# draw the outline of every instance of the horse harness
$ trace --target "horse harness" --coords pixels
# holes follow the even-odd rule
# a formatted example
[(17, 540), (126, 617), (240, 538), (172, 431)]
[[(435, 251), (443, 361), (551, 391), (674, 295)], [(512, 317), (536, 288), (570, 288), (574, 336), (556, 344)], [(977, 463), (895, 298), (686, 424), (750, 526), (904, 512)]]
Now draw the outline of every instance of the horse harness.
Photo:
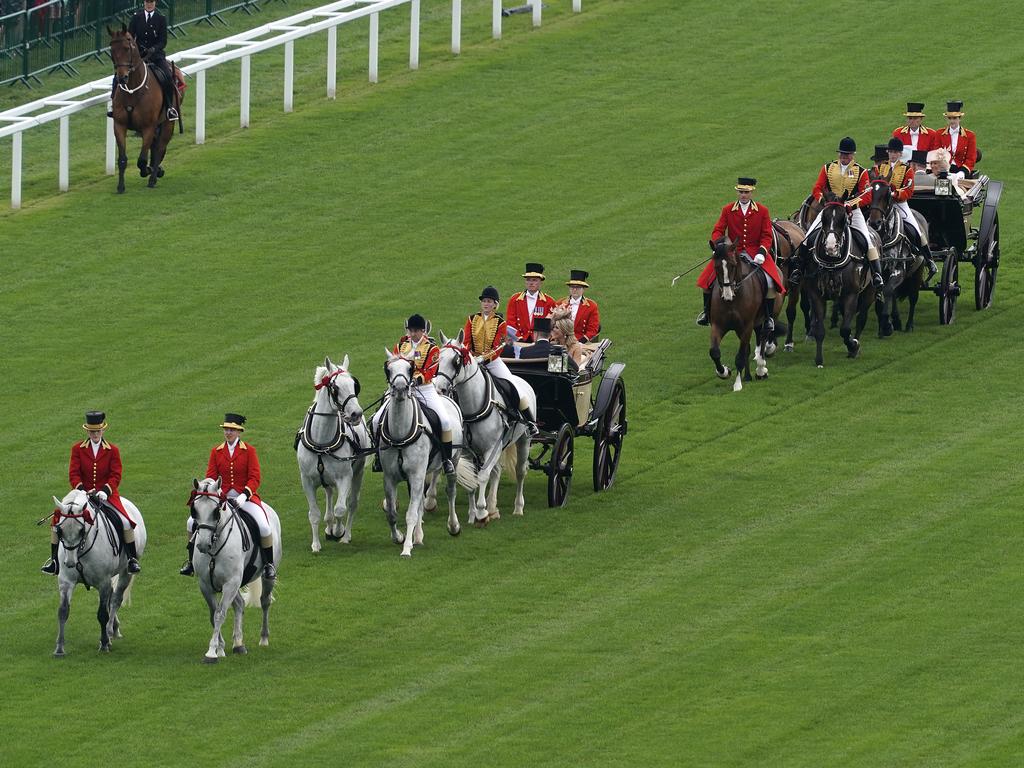
[(95, 517), (88, 507), (91, 501), (87, 501), (80, 513), (68, 513), (60, 511), (61, 518), (82, 519), (82, 527), (92, 526), (93, 532), (91, 539), (85, 531), (76, 546), (70, 546), (64, 538), (63, 531), (58, 523), (55, 527), (57, 537), (67, 550), (75, 550), (77, 554), (75, 566), (81, 580), (87, 590), (92, 586), (85, 579), (82, 563), (82, 558), (92, 550), (98, 540), (101, 520), (109, 543), (115, 556), (119, 556), (122, 550), (121, 541), (109, 518), (98, 507), (94, 508)]
[[(497, 408), (502, 419), (502, 441), (507, 447), (511, 433), (509, 426), (511, 421), (505, 409), (501, 407), (504, 396), (501, 401), (496, 399), (495, 392), (496, 387), (493, 376), (483, 365), (478, 365), (477, 370), (461, 383), (466, 384), (479, 374), (483, 376), (485, 382), (484, 405), (476, 412), (468, 415), (463, 412), (463, 424), (470, 424), (476, 423), (485, 419)], [(457, 397), (458, 392), (455, 380), (464, 366), (467, 358), (470, 353), (467, 349), (450, 344), (445, 344), (446, 348), (452, 349), (458, 353), (455, 359), (455, 377), (451, 377), (440, 371), (434, 376), (446, 379), (449, 383), (452, 394)], [(466, 447), (476, 455), (476, 451), (472, 447), (472, 430), (466, 428), (463, 433)]]
[[(190, 496), (188, 504), (195, 523), (193, 535), (201, 530), (207, 530), (211, 532), (211, 543), (215, 548), (209, 555), (209, 570), (210, 584), (214, 585), (214, 575), (216, 564), (216, 557), (226, 545), (237, 524), (240, 534), (243, 553), (252, 550), (247, 566), (251, 566), (256, 557), (256, 548), (253, 547), (248, 525), (238, 519), (238, 507), (229, 501), (219, 493), (194, 490)], [(219, 505), (217, 523), (213, 525), (198, 522), (194, 505), (197, 497), (205, 497), (217, 499)], [(230, 508), (230, 514), (227, 519), (222, 518), (219, 513), (226, 502)], [(222, 540), (218, 547), (218, 539)], [(226, 525), (228, 530), (223, 531)]]

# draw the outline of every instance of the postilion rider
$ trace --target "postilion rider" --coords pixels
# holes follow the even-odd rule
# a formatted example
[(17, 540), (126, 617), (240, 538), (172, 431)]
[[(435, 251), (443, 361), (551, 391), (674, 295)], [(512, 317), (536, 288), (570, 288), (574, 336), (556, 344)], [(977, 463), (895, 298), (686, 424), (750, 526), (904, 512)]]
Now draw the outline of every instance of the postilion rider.
[[(73, 489), (85, 491), (98, 503), (111, 507), (116, 510), (121, 520), (129, 573), (139, 573), (140, 569), (135, 542), (134, 531), (136, 524), (125, 511), (118, 490), (122, 475), (122, 464), (118, 447), (103, 438), (108, 425), (103, 411), (91, 411), (86, 413), (83, 428), (87, 431), (88, 439), (72, 444), (69, 468), (69, 481)], [(51, 524), (51, 557), (41, 568), (43, 573), (56, 574), (60, 571), (57, 559), (58, 541), (55, 525), (59, 520), (59, 512), (55, 512)]]
[[(737, 252), (749, 255), (756, 264), (760, 265), (767, 277), (764, 309), (766, 317), (766, 330), (774, 330), (774, 307), (776, 295), (786, 293), (781, 275), (771, 254), (772, 238), (771, 218), (767, 207), (752, 200), (752, 195), (756, 187), (756, 178), (739, 177), (735, 186), (738, 198), (736, 202), (728, 203), (723, 207), (711, 235), (711, 242), (717, 242), (725, 235), (736, 244)], [(712, 260), (705, 267), (696, 284), (703, 290), (704, 308), (697, 319), (697, 325), (708, 325), (712, 286), (716, 277), (715, 265)]]
[[(463, 339), (473, 355), (479, 357), (481, 363), (495, 379), (502, 379), (509, 382), (517, 391), (512, 375), (504, 361), (500, 357), (508, 335), (506, 322), (500, 313), (496, 312), (500, 294), (495, 287), (489, 285), (484, 288), (479, 297), (481, 310), (467, 318), (463, 331)], [(537, 427), (531, 416), (529, 402), (520, 396), (518, 407), (520, 417), (532, 437), (539, 433)]]
[[(848, 136), (841, 139), (837, 151), (838, 159), (822, 166), (812, 192), (813, 198), (820, 203), (827, 191), (845, 201), (850, 226), (861, 233), (866, 243), (868, 265), (876, 288), (883, 288), (884, 282), (879, 261), (880, 255), (872, 240), (861, 208), (867, 204), (862, 197), (869, 184), (868, 172), (855, 162), (856, 144), (853, 138)], [(799, 248), (800, 258), (790, 274), (790, 282), (797, 285), (801, 278), (801, 266), (807, 259), (814, 236), (821, 228), (822, 209), (808, 229), (806, 236)]]
[[(261, 553), (264, 565), (262, 578), (271, 579), (277, 577), (274, 562), (272, 530), (269, 519), (262, 506), (257, 492), (261, 481), (261, 468), (255, 447), (239, 439), (245, 430), (246, 417), (235, 413), (227, 413), (221, 426), (225, 440), (211, 449), (206, 475), (210, 479), (220, 478), (222, 483), (222, 495), (239, 510), (247, 514), (259, 527)], [(187, 523), (187, 529), (189, 534), (188, 559), (179, 572), (184, 576), (193, 576), (192, 556), (194, 547), (193, 530), (195, 521), (189, 516)]]
[(436, 390), (431, 382), (437, 372), (439, 364), (440, 350), (433, 339), (426, 333), (427, 324), (423, 316), (414, 313), (408, 319), (405, 327), (407, 332), (394, 347), (393, 352), (406, 357), (411, 357), (413, 365), (414, 395), (420, 403), (435, 413), (441, 425), (441, 447), (442, 467), (445, 474), (452, 475), (455, 470), (452, 458), (452, 424)]

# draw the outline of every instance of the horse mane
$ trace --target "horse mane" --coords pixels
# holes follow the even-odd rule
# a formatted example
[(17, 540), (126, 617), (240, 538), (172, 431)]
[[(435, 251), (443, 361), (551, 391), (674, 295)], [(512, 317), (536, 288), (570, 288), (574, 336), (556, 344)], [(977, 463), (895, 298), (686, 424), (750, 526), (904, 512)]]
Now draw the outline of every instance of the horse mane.
[(315, 371), (313, 384), (315, 386), (321, 382), (325, 376), (332, 372), (325, 366), (318, 366)]

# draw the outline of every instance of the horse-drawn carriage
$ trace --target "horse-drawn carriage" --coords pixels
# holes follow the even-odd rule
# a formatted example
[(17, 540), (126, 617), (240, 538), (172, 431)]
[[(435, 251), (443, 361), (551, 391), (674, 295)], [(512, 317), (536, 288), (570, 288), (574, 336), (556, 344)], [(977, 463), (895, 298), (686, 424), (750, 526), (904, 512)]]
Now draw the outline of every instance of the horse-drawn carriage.
[(910, 207), (921, 214), (928, 224), (930, 245), (936, 262), (942, 261), (938, 283), (931, 288), (939, 298), (939, 324), (950, 324), (955, 316), (955, 306), (962, 289), (959, 277), (960, 262), (973, 263), (975, 268), (974, 292), (976, 310), (985, 309), (991, 304), (1000, 260), (998, 205), (1003, 183), (984, 176), (961, 184), (955, 180), (919, 173), (915, 176), (915, 191), (909, 202)]
[(569, 371), (564, 357), (506, 360), (511, 372), (525, 380), (536, 393), (538, 434), (532, 438), (529, 464), (532, 469), (544, 471), (548, 477), (548, 504), (552, 507), (564, 506), (568, 498), (574, 468), (576, 437), (591, 437), (594, 442), (593, 465), (593, 484), (595, 492), (607, 490), (614, 483), (624, 437), (627, 433), (626, 392), (622, 374), (625, 364), (617, 362), (604, 369), (606, 351), (612, 345), (609, 339), (588, 346), (589, 355), (577, 371)]

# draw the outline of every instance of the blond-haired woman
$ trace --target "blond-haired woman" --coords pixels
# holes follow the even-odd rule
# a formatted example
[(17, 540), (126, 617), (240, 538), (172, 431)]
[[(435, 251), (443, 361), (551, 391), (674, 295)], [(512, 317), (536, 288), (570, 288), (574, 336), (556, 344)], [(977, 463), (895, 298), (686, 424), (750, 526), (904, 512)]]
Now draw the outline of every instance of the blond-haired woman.
[(550, 343), (564, 346), (570, 358), (579, 366), (582, 362), (582, 345), (577, 341), (574, 331), (574, 323), (571, 315), (571, 311), (567, 308), (557, 308), (551, 313), (552, 328), (550, 338)]

